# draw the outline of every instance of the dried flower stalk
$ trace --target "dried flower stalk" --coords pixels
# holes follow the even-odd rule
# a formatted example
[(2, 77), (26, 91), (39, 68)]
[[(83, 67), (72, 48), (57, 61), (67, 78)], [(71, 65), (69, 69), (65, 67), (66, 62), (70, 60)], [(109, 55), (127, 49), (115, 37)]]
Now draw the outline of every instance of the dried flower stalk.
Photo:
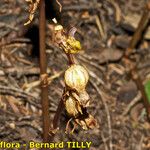
[[(74, 131), (76, 125), (77, 125), (81, 126), (84, 130), (91, 129), (97, 127), (97, 122), (95, 118), (91, 115), (87, 113), (87, 108), (90, 104), (90, 98), (86, 90), (86, 86), (88, 82), (89, 78), (89, 75), (87, 69), (80, 65), (76, 64), (73, 60), (73, 54), (75, 54), (81, 51), (82, 50), (81, 45), (79, 41), (75, 39), (74, 35), (77, 29), (73, 27), (68, 33), (64, 30), (63, 26), (61, 25), (56, 24), (54, 30), (55, 28), (55, 41), (57, 44), (64, 52), (67, 56), (69, 60), (69, 65), (68, 69), (65, 72), (64, 78), (65, 84), (65, 89), (62, 98), (65, 108), (68, 114), (71, 118), (68, 122), (66, 126), (66, 130), (68, 131), (70, 122), (73, 121), (74, 125), (74, 129), (73, 127), (72, 132)], [(70, 60), (71, 56), (72, 60)], [(57, 21), (54, 22), (57, 23)]]

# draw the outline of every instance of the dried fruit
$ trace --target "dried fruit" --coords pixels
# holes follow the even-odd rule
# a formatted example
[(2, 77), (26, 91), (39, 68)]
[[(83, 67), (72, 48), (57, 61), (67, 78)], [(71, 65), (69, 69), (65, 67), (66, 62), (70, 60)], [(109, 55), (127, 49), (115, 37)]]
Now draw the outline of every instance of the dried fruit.
[(87, 84), (89, 79), (89, 75), (86, 69), (83, 67), (79, 65), (76, 65), (74, 64), (65, 71), (65, 77), (64, 75), (66, 85), (72, 89), (74, 89), (79, 92), (85, 91), (85, 88)]
[(78, 102), (71, 96), (69, 96), (67, 100), (65, 102), (65, 106), (66, 110), (70, 116), (76, 117), (80, 114), (82, 114), (82, 111), (80, 106)]

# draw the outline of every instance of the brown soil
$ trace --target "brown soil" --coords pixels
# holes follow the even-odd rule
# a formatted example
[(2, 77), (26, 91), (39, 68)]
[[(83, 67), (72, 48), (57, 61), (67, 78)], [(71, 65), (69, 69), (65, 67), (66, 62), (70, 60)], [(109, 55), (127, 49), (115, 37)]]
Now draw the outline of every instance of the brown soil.
[[(123, 63), (122, 58), (132, 36), (135, 31), (141, 16), (145, 8), (145, 0), (131, 0), (127, 1), (121, 0), (95, 0), (89, 1), (83, 0), (61, 1), (63, 9), (61, 16), (57, 10), (59, 9), (56, 3), (53, 7), (47, 4), (47, 15), (46, 48), (48, 63), (48, 72), (50, 77), (67, 69), (67, 59), (61, 50), (52, 42), (53, 28), (53, 24), (50, 18), (58, 17), (63, 25), (68, 30), (74, 26), (77, 28), (76, 38), (82, 43), (83, 51), (75, 56), (77, 61), (88, 68), (90, 76), (90, 81), (87, 88), (89, 94), (91, 98), (91, 103), (88, 111), (98, 120), (99, 128), (85, 131), (80, 127), (76, 128), (73, 134), (65, 134), (65, 130), (66, 124), (69, 119), (64, 109), (62, 113), (59, 125), (59, 129), (53, 141), (59, 142), (64, 141), (91, 141), (92, 143), (90, 150), (111, 150), (111, 143), (113, 150), (150, 150), (150, 125), (146, 116), (146, 112), (138, 88), (126, 71), (128, 69)], [(40, 94), (40, 88), (39, 86), (27, 88), (25, 85), (39, 80), (39, 70), (38, 25), (38, 11), (35, 15), (34, 21), (28, 26), (23, 25), (28, 19), (27, 5), (25, 1), (15, 0), (1, 0), (0, 3), (0, 141), (27, 143), (31, 140), (41, 142), (42, 128)], [(144, 84), (150, 77), (150, 36), (146, 36), (145, 33), (149, 33), (147, 28), (140, 39), (136, 48), (131, 57), (138, 68), (138, 72)], [(63, 92), (64, 85), (62, 73), (57, 78), (53, 79), (49, 86), (50, 116), (52, 120)], [(139, 99), (129, 109), (128, 108), (134, 99)], [(52, 9), (55, 5), (56, 9)]]

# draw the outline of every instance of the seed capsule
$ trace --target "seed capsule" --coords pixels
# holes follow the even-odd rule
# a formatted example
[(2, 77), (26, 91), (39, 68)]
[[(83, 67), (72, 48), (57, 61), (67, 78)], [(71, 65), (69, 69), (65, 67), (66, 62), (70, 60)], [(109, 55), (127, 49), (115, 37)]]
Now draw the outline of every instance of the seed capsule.
[(65, 81), (66, 85), (72, 89), (74, 89), (79, 92), (84, 91), (86, 86), (89, 79), (89, 76), (87, 70), (83, 67), (79, 65), (71, 65), (73, 66), (69, 67), (70, 68), (66, 70), (64, 78), (65, 78)]
[(65, 106), (66, 110), (70, 116), (77, 117), (79, 113), (82, 114), (82, 112), (81, 108), (79, 104), (74, 98), (70, 96), (67, 100), (66, 99)]

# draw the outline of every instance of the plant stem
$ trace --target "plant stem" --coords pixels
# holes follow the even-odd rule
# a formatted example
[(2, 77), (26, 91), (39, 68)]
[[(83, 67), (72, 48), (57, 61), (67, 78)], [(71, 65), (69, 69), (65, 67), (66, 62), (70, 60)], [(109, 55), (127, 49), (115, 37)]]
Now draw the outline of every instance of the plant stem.
[(146, 109), (147, 115), (147, 116), (150, 122), (150, 103), (148, 102), (147, 95), (146, 96), (144, 85), (143, 86), (142, 81), (139, 75), (138, 75), (136, 67), (132, 69), (131, 72), (132, 79), (134, 80), (139, 90), (141, 91), (143, 103)]
[(49, 136), (49, 128), (50, 122), (49, 113), (49, 109), (48, 92), (47, 75), (46, 71), (47, 69), (47, 63), (45, 47), (45, 29), (46, 25), (45, 14), (45, 0), (40, 0), (40, 8), (39, 25), (39, 38), (40, 44), (39, 42), (40, 50), (40, 64), (41, 80), (41, 99), (42, 109), (43, 129), (43, 142), (48, 142)]
[(66, 54), (69, 62), (69, 65), (75, 64), (73, 55), (71, 54)]

